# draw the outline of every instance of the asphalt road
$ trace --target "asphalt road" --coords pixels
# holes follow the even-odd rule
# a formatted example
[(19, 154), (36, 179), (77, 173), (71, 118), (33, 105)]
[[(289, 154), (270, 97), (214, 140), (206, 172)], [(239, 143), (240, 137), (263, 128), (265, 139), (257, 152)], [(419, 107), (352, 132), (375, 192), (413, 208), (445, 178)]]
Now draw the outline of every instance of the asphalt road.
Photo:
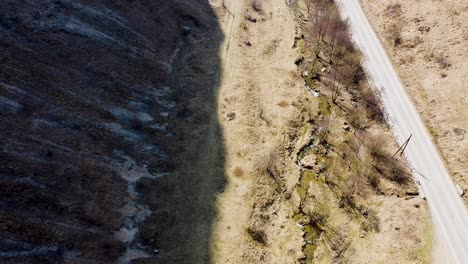
[(419, 183), (428, 202), (435, 227), (437, 231), (438, 244), (442, 244), (448, 251), (451, 261), (444, 263), (468, 263), (468, 212), (457, 192), (456, 188), (435, 147), (427, 130), (413, 104), (409, 98), (386, 53), (379, 39), (370, 25), (357, 0), (336, 0), (340, 7), (340, 11), (343, 17), (348, 18), (354, 41), (364, 55), (364, 65), (376, 88), (381, 90), (383, 104), (391, 125), (400, 145), (412, 134), (412, 137), (405, 151), (406, 157), (414, 169), (413, 174)]

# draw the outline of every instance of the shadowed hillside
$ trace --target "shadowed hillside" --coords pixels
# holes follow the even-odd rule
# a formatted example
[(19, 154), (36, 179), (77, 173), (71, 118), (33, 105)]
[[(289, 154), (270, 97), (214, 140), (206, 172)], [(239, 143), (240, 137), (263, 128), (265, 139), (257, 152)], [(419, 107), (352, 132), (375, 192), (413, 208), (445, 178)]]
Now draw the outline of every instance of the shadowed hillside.
[(216, 104), (220, 70), (219, 47), (223, 37), (216, 18), (207, 1), (162, 1), (138, 0), (128, 1), (9, 0), (1, 2), (0, 11), (0, 126), (0, 263), (126, 263), (134, 259), (146, 263), (191, 263), (208, 262), (210, 229), (214, 215), (213, 204), (214, 195), (224, 187), (224, 161), (220, 130), (216, 118)]

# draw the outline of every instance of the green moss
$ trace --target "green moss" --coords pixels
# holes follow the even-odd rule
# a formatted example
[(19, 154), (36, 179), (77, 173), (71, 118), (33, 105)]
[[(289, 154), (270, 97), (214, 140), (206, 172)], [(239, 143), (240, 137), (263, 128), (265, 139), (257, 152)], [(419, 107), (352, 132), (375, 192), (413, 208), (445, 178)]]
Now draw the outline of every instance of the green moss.
[(307, 244), (305, 246), (303, 251), (306, 256), (306, 263), (313, 263), (315, 250), (317, 249), (318, 245), (318, 241), (321, 235), (321, 230), (318, 226), (313, 223), (304, 226), (304, 230), (303, 230), (305, 234), (304, 237), (306, 241)]
[(298, 39), (296, 46), (297, 44), (297, 47), (300, 52), (304, 52), (305, 50), (305, 41), (304, 39), (300, 39), (299, 41)]
[(314, 172), (308, 171), (303, 171), (302, 174), (300, 181), (300, 186), (308, 189), (311, 181), (315, 179), (316, 175)]
[(319, 96), (319, 106), (322, 114), (326, 116), (329, 116), (331, 113), (331, 107), (328, 98), (324, 96)]
[(429, 127), (429, 131), (431, 135), (435, 138), (438, 137), (438, 133), (435, 131), (433, 127), (429, 126), (428, 129)]
[(303, 251), (306, 256), (305, 264), (312, 264), (313, 262), (315, 250), (317, 249), (317, 245), (314, 245), (309, 243), (304, 247)]
[(320, 238), (321, 229), (316, 225), (313, 223), (312, 223), (304, 226), (305, 237), (307, 241), (311, 242)]
[(306, 77), (304, 77), (305, 82), (307, 86), (313, 89), (314, 89), (318, 86), (318, 82), (312, 79), (312, 75), (310, 74)]
[(298, 213), (294, 215), (293, 218), (294, 222), (306, 222), (308, 221), (308, 217), (306, 216), (302, 213)]
[(301, 201), (303, 201), (306, 197), (307, 191), (308, 190), (299, 186), (296, 189), (296, 190), (298, 193), (300, 197)]
[(311, 127), (311, 124), (310, 123), (306, 123), (303, 127), (303, 128), (301, 136), (303, 138), (307, 136), (309, 131), (310, 131)]

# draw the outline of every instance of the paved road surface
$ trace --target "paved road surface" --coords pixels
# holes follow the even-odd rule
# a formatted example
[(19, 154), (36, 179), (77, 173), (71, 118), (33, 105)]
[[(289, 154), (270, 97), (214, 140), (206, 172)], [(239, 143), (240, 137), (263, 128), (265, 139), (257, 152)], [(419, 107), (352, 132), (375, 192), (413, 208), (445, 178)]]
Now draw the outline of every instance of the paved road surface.
[(432, 141), (430, 136), (414, 106), (410, 100), (385, 51), (363, 12), (357, 0), (337, 0), (343, 17), (348, 18), (354, 41), (363, 53), (365, 60), (365, 67), (373, 80), (374, 85), (381, 90), (384, 107), (399, 143), (403, 143), (411, 134), (413, 135), (405, 152), (408, 160), (415, 169), (414, 176), (420, 183), (428, 202), (435, 227), (439, 235), (438, 242), (446, 247), (453, 260), (445, 263), (468, 263), (468, 213)]

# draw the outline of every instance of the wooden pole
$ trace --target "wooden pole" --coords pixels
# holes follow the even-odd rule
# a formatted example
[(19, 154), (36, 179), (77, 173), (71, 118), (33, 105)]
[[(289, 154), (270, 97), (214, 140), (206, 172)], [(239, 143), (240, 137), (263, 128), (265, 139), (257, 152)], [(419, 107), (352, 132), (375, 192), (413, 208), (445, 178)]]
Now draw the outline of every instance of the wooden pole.
[(394, 156), (400, 152), (400, 156), (402, 156), (412, 136), (412, 133), (409, 137), (402, 145), (394, 154), (392, 157), (393, 159), (394, 157)]

